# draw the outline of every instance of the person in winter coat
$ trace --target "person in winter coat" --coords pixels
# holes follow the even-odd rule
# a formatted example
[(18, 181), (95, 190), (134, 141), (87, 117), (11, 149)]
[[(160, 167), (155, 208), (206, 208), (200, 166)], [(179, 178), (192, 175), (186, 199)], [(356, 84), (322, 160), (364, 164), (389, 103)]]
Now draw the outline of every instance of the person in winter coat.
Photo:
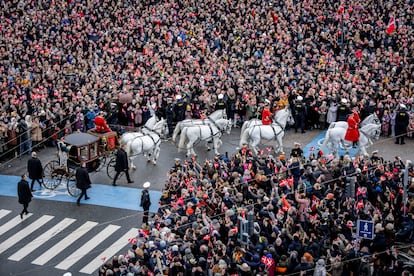
[(353, 147), (355, 147), (359, 139), (359, 124), (360, 120), (358, 115), (356, 112), (352, 112), (349, 116), (347, 120), (348, 126), (348, 128), (345, 135), (345, 140), (351, 141), (353, 143)]
[(128, 162), (128, 158), (127, 154), (125, 150), (126, 146), (124, 143), (118, 151), (116, 156), (116, 160), (115, 169), (116, 173), (113, 182), (113, 186), (117, 186), (116, 183), (117, 178), (118, 178), (121, 173), (121, 172), (125, 172), (128, 183), (133, 183), (133, 182), (130, 178), (128, 168), (129, 170)]
[(405, 144), (404, 139), (407, 132), (407, 128), (409, 124), (409, 115), (404, 104), (400, 104), (400, 107), (398, 112), (397, 113), (395, 121), (396, 122), (395, 127), (395, 131), (396, 139), (395, 144), (401, 144), (401, 145)]
[(31, 201), (33, 196), (29, 187), (29, 184), (27, 180), (27, 175), (23, 174), (21, 179), (18, 183), (17, 191), (18, 193), (18, 202), (23, 205), (23, 209), (21, 213), (20, 214), (21, 219), (23, 219), (23, 214), (28, 214), (29, 212), (27, 209)]
[(298, 96), (295, 103), (294, 108), (294, 114), (295, 114), (294, 118), (295, 122), (295, 132), (297, 132), (299, 127), (301, 129), (301, 133), (305, 133), (305, 126), (307, 111), (305, 103), (303, 102), (303, 98), (302, 96)]
[(297, 203), (298, 201), (299, 207), (299, 211), (298, 209), (299, 217), (299, 221), (303, 223), (307, 220), (306, 219), (309, 215), (307, 211), (308, 207), (309, 207), (310, 203), (309, 199), (305, 198), (305, 194), (299, 194), (299, 192), (297, 190), (295, 193), (295, 199)]
[(336, 122), (338, 106), (337, 105), (334, 101), (332, 101), (328, 109), (326, 121), (328, 124), (328, 125), (333, 122)]
[(149, 193), (148, 189), (150, 186), (150, 181), (149, 183), (148, 181), (143, 184), (143, 188), (144, 188), (141, 193), (141, 200), (140, 205), (143, 209), (144, 211), (142, 223), (148, 224), (149, 213), (149, 209), (151, 205), (151, 202)]
[(325, 263), (324, 259), (319, 259), (316, 264), (314, 271), (313, 276), (325, 276), (327, 275), (326, 266), (325, 268)]
[(76, 181), (76, 186), (81, 190), (81, 194), (79, 196), (77, 200), (77, 205), (80, 206), (80, 201), (83, 195), (85, 198), (85, 200), (88, 200), (89, 198), (86, 191), (91, 187), (91, 182), (88, 171), (86, 167), (86, 163), (82, 161), (81, 166), (82, 167), (77, 168), (75, 173)]
[(28, 160), (27, 164), (27, 168), (29, 176), (31, 180), (31, 190), (33, 193), (34, 189), (33, 189), (35, 181), (37, 181), (41, 187), (43, 183), (43, 168), (41, 162), (37, 157), (37, 153), (36, 152), (32, 152), (31, 156), (33, 156)]
[(41, 123), (38, 117), (35, 117), (32, 123), (30, 128), (30, 132), (31, 136), (32, 144), (33, 149), (38, 149), (40, 141), (41, 143), (43, 139), (42, 131), (44, 130), (45, 127), (44, 124)]

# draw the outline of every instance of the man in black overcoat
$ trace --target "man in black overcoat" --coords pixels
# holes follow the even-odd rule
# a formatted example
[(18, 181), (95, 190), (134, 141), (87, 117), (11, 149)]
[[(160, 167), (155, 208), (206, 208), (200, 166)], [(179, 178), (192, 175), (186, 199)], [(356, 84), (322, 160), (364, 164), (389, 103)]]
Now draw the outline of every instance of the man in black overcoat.
[(125, 173), (128, 183), (133, 183), (133, 182), (130, 178), (128, 169), (129, 169), (128, 163), (128, 159), (127, 154), (125, 150), (126, 146), (124, 143), (119, 150), (118, 150), (116, 158), (115, 170), (116, 172), (113, 182), (113, 186), (117, 186), (116, 183), (116, 181), (119, 176), (121, 172), (125, 172)]
[(77, 205), (80, 206), (80, 201), (83, 195), (85, 198), (85, 200), (89, 199), (88, 195), (87, 197), (87, 189), (91, 187), (91, 182), (88, 171), (86, 167), (86, 163), (82, 162), (80, 167), (77, 168), (75, 173), (76, 181), (76, 185), (81, 191), (81, 193), (77, 200)]
[(32, 152), (32, 157), (28, 160), (27, 164), (27, 168), (29, 176), (31, 180), (31, 185), (30, 185), (32, 193), (34, 190), (34, 185), (35, 181), (37, 181), (41, 187), (43, 183), (43, 168), (41, 162), (37, 157), (37, 153), (36, 152)]
[(23, 205), (23, 209), (21, 213), (20, 214), (21, 219), (23, 219), (23, 214), (27, 214), (29, 213), (27, 209), (31, 200), (33, 196), (31, 191), (29, 187), (29, 184), (27, 180), (27, 175), (23, 174), (21, 179), (18, 183), (18, 202)]

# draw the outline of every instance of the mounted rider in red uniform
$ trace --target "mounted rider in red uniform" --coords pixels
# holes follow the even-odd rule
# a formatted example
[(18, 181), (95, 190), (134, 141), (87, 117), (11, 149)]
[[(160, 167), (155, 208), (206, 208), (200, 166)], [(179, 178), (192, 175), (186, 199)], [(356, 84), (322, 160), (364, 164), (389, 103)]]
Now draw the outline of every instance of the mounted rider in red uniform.
[(262, 124), (265, 125), (270, 125), (272, 122), (272, 112), (270, 110), (270, 102), (267, 98), (265, 101), (265, 106), (262, 112), (262, 117), (261, 115), (262, 120)]
[(345, 140), (350, 141), (353, 143), (353, 147), (356, 147), (357, 144), (359, 139), (359, 124), (361, 120), (357, 111), (355, 107), (352, 112), (348, 117), (347, 121), (348, 125), (348, 128), (345, 135)]

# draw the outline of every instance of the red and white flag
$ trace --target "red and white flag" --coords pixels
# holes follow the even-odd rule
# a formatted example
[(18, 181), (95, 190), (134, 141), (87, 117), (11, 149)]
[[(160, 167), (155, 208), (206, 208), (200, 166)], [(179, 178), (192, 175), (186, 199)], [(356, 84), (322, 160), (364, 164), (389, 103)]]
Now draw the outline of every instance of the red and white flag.
[(386, 33), (389, 35), (393, 34), (396, 30), (396, 26), (395, 17), (393, 17), (395, 16), (391, 17), (386, 28)]

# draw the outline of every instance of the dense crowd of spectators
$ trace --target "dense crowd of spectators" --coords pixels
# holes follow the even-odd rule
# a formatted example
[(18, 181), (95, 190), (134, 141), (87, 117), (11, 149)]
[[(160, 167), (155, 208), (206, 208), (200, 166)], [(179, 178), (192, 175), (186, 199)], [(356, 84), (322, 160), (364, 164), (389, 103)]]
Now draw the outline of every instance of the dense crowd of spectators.
[[(131, 240), (132, 246), (126, 255), (117, 256), (103, 264), (101, 271), (103, 276), (108, 271), (128, 275), (146, 275), (150, 271), (157, 275), (322, 275), (334, 275), (408, 275), (414, 272), (414, 267), (405, 265), (397, 255), (402, 251), (414, 256), (414, 174), (412, 166), (406, 167), (400, 159), (386, 161), (376, 152), (361, 161), (346, 155), (338, 159), (320, 152), (313, 152), (308, 158), (304, 158), (298, 144), (289, 155), (272, 156), (272, 150), (267, 150), (257, 157), (253, 156), (251, 151), (246, 145), (234, 156), (222, 155), (201, 164), (194, 160), (175, 159), (159, 203), (159, 210), (150, 220), (150, 224), (143, 224), (138, 236)], [(374, 239), (365, 239), (359, 236), (356, 228), (358, 220), (373, 221)], [(410, 180), (407, 191), (403, 189), (403, 169), (407, 169)], [(404, 193), (407, 193), (408, 204), (403, 205)]]
[[(271, 101), (272, 111), (294, 104), (300, 95), (306, 110), (304, 129), (321, 128), (338, 119), (335, 108), (345, 103), (358, 108), (362, 119), (374, 111), (381, 120), (383, 135), (393, 135), (396, 108), (404, 104), (412, 117), (413, 111), (413, 1), (255, 1), (162, 1), (108, 0), (82, 1), (72, 0), (24, 1), (2, 1), (0, 28), (0, 85), (1, 89), (0, 114), (1, 151), (10, 155), (21, 154), (46, 144), (54, 146), (58, 138), (66, 133), (92, 128), (94, 116), (104, 114), (110, 124), (140, 126), (154, 113), (166, 117), (169, 124), (190, 117), (201, 118), (221, 105), (236, 123), (255, 117), (265, 99)], [(339, 160), (316, 155), (310, 160), (284, 157), (249, 157), (248, 148), (238, 154), (201, 164), (189, 160), (172, 170), (153, 225), (144, 227), (132, 251), (108, 264), (108, 276), (114, 270), (143, 275), (150, 271), (202, 275), (210, 271), (213, 275), (267, 273), (271, 275), (304, 271), (308, 274), (328, 269), (332, 275), (364, 275), (371, 263), (378, 276), (403, 271), (396, 264), (395, 241), (412, 242), (412, 206), (402, 206), (402, 165), (397, 161), (385, 162), (379, 158), (355, 162), (347, 156)], [(356, 219), (375, 220), (375, 241), (355, 239)], [(252, 213), (256, 220), (247, 246), (238, 240), (238, 217), (249, 217)], [(387, 33), (387, 24), (395, 20), (395, 31)]]

